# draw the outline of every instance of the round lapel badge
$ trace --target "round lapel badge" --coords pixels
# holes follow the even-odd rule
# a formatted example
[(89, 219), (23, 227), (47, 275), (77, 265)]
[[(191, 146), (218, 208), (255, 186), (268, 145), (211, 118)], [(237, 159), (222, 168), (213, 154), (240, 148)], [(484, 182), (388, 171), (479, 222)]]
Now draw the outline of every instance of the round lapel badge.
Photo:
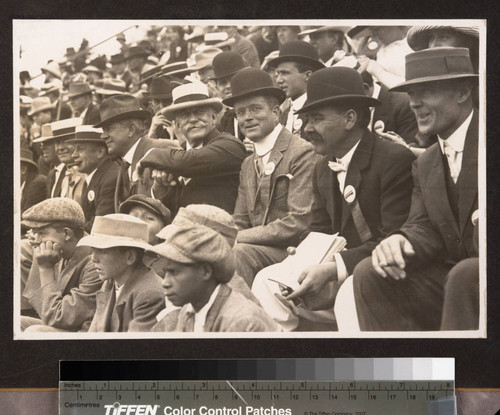
[(92, 202), (95, 198), (95, 192), (92, 190), (90, 190), (87, 195), (88, 201)]
[(352, 185), (348, 185), (344, 190), (344, 197), (345, 201), (349, 204), (353, 203), (356, 198), (356, 193), (355, 189)]
[(274, 162), (270, 162), (268, 163), (267, 163), (264, 169), (264, 171), (265, 175), (269, 176), (270, 175), (274, 172), (275, 168), (275, 164)]
[(476, 209), (473, 213), (471, 217), (472, 224), (475, 225), (476, 225), (479, 218), (479, 210)]

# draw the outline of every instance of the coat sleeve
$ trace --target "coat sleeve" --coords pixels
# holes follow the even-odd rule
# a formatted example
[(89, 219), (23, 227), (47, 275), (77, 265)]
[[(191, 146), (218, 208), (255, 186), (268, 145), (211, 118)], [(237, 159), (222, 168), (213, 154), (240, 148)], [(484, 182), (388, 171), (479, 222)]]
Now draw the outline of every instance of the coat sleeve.
[(96, 293), (101, 288), (102, 283), (92, 262), (87, 257), (83, 266), (78, 268), (75, 272), (80, 272), (78, 286), (71, 289), (69, 293), (65, 295), (54, 281), (41, 287), (30, 299), (30, 300), (36, 311), (40, 310), (39, 314), (46, 325), (65, 330), (76, 331), (80, 329), (84, 322), (92, 319), (95, 312), (96, 304)]
[[(288, 191), (286, 195), (287, 201), (287, 210), (282, 217), (264, 225), (255, 226), (251, 228), (240, 230), (237, 237), (237, 242), (261, 245), (278, 246), (296, 245), (310, 227), (313, 198), (312, 180), (315, 164), (318, 160), (310, 146), (305, 146), (294, 150), (296, 153), (291, 162), (289, 172), (293, 176), (289, 181)], [(270, 209), (272, 211), (275, 200), (270, 200)]]
[(316, 165), (312, 181), (313, 185), (313, 192), (312, 215), (312, 222), (310, 228), (311, 231), (324, 233), (329, 234), (333, 234), (332, 221), (326, 208), (326, 202), (319, 188), (320, 184), (319, 177), (320, 168), (324, 161), (319, 161)]
[(397, 161), (393, 163), (385, 163), (386, 169), (380, 174), (380, 200), (373, 203), (378, 203), (380, 211), (380, 224), (377, 230), (372, 229), (373, 238), (357, 247), (346, 250), (340, 253), (344, 261), (348, 273), (351, 274), (358, 262), (369, 256), (377, 244), (391, 233), (400, 228), (407, 218), (410, 208), (413, 183), (411, 170), (414, 157), (411, 152), (405, 150), (398, 154)]
[(446, 249), (441, 234), (437, 232), (431, 221), (425, 206), (420, 183), (419, 170), (419, 159), (414, 164), (412, 169), (414, 184), (414, 188), (411, 201), (411, 207), (408, 219), (401, 228), (400, 231), (411, 243), (416, 253), (414, 260), (419, 261), (429, 261), (444, 254)]
[(220, 138), (201, 148), (187, 151), (182, 149), (172, 149), (168, 148), (158, 149), (154, 149), (141, 160), (141, 165), (145, 167), (149, 167), (153, 169), (163, 170), (178, 176), (193, 178), (208, 175), (215, 177), (238, 173), (242, 162), (246, 155), (245, 149), (242, 143), (234, 139), (224, 138)]
[(127, 331), (130, 332), (140, 332), (151, 331), (152, 327), (157, 323), (156, 317), (160, 311), (165, 308), (165, 298), (163, 292), (159, 289), (150, 288), (140, 292), (134, 300), (133, 311), (133, 318), (130, 320)]

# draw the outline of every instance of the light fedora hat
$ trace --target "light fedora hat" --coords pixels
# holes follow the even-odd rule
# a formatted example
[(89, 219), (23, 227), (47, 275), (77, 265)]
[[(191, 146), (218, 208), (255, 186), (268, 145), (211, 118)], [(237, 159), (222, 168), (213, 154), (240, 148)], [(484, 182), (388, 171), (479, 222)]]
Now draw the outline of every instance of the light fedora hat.
[(32, 116), (40, 112), (54, 109), (54, 106), (48, 97), (38, 97), (33, 100), (31, 105), (31, 109), (28, 113), (28, 116)]
[(328, 67), (314, 72), (310, 77), (307, 84), (307, 99), (303, 107), (294, 113), (303, 113), (325, 105), (333, 105), (347, 103), (363, 105), (368, 107), (372, 107), (381, 104), (379, 100), (365, 95), (363, 80), (357, 70), (346, 67)]
[(470, 58), (468, 48), (436, 47), (438, 48), (427, 49), (406, 55), (405, 82), (393, 87), (388, 91), (405, 91), (412, 86), (431, 82), (458, 79), (466, 79), (477, 80), (478, 75), (474, 73), (473, 67)]
[(66, 142), (71, 144), (82, 143), (89, 143), (89, 142), (106, 144), (105, 141), (101, 137), (104, 131), (100, 128), (96, 128), (90, 125), (80, 125), (82, 126), (77, 126), (75, 130), (75, 134), (74, 138), (67, 140)]
[(213, 108), (219, 113), (223, 107), (221, 100), (218, 98), (210, 98), (207, 86), (200, 82), (195, 82), (193, 83), (189, 83), (178, 86), (172, 90), (173, 103), (169, 106), (165, 107), (161, 112), (168, 118), (173, 120), (178, 112), (188, 108), (205, 106), (209, 106)]
[(78, 242), (78, 246), (87, 246), (99, 249), (106, 249), (114, 247), (133, 247), (143, 249), (148, 249), (152, 247), (148, 244), (149, 233), (147, 224), (139, 219), (129, 215), (119, 213), (117, 214), (111, 214), (103, 216), (96, 216), (91, 231), (90, 235), (84, 237)]

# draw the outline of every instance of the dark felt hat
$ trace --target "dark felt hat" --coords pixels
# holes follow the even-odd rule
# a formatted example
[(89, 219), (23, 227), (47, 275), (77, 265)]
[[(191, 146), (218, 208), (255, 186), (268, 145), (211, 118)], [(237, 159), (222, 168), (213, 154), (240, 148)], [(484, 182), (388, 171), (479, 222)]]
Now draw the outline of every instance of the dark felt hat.
[(288, 42), (280, 46), (279, 52), (279, 56), (268, 63), (269, 66), (276, 67), (281, 63), (286, 62), (296, 62), (305, 64), (310, 66), (314, 71), (325, 67), (325, 65), (319, 61), (319, 57), (316, 48), (309, 43), (300, 40)]
[(170, 224), (171, 218), (171, 213), (169, 209), (160, 201), (146, 196), (142, 194), (137, 194), (131, 196), (119, 205), (119, 213), (129, 214), (132, 208), (136, 206), (141, 206), (146, 208), (151, 211), (158, 216), (163, 220), (164, 226)]
[(126, 119), (135, 118), (143, 119), (144, 120), (149, 118), (153, 115), (149, 111), (141, 109), (139, 102), (135, 97), (129, 94), (124, 94), (120, 95), (116, 95), (108, 98), (103, 101), (99, 108), (101, 120), (101, 122), (93, 126), (99, 128), (117, 121)]
[(307, 100), (304, 105), (297, 113), (303, 113), (324, 105), (332, 105), (346, 103), (353, 103), (365, 105), (369, 107), (379, 105), (381, 101), (365, 95), (364, 86), (361, 76), (356, 70), (345, 67), (329, 67), (314, 72), (310, 77), (307, 84)]
[(125, 55), (123, 53), (119, 53), (111, 56), (110, 61), (111, 64), (117, 64), (122, 63), (126, 61)]
[(215, 80), (223, 78), (234, 75), (238, 71), (248, 66), (240, 54), (236, 52), (230, 51), (220, 53), (213, 58), (212, 67), (213, 65), (214, 76), (208, 79)]
[(244, 68), (237, 72), (231, 79), (231, 96), (223, 100), (224, 104), (232, 107), (237, 100), (253, 96), (273, 96), (277, 98), (280, 104), (286, 99), (286, 93), (279, 88), (274, 87), (271, 76), (263, 70), (254, 68)]
[(139, 46), (131, 46), (127, 51), (125, 56), (126, 60), (128, 60), (137, 57), (147, 57), (150, 53), (143, 48)]
[(419, 84), (431, 82), (458, 79), (477, 79), (478, 75), (474, 73), (473, 67), (470, 58), (468, 48), (463, 48), (439, 47), (437, 48), (427, 49), (406, 55), (405, 82), (402, 83), (390, 89), (390, 91), (406, 91), (408, 87)]
[(157, 76), (153, 77), (152, 82), (150, 88), (150, 92), (145, 92), (144, 95), (145, 97), (153, 99), (172, 99), (172, 90), (176, 87), (183, 84), (184, 81), (174, 77), (171, 77), (167, 75)]
[(36, 167), (38, 171), (38, 167), (36, 163), (34, 162), (33, 157), (33, 152), (30, 150), (26, 148), (21, 148), (20, 151), (20, 158), (21, 162), (25, 162), (30, 164)]

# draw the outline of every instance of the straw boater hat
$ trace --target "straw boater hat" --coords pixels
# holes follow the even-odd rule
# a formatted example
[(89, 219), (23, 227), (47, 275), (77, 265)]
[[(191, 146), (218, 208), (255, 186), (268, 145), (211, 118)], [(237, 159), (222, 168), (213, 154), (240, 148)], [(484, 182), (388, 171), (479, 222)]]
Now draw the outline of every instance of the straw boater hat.
[(68, 140), (67, 139), (67, 143), (73, 144), (82, 143), (86, 143), (90, 142), (103, 144), (106, 145), (105, 141), (101, 137), (103, 130), (100, 128), (95, 128), (89, 125), (82, 125), (75, 128), (75, 137)]
[(28, 116), (32, 116), (40, 112), (54, 109), (54, 105), (53, 105), (48, 97), (38, 97), (33, 100), (31, 105), (31, 109), (28, 113)]
[(306, 64), (315, 70), (320, 69), (325, 67), (325, 65), (319, 61), (319, 57), (316, 48), (309, 43), (300, 40), (288, 42), (280, 46), (279, 52), (279, 56), (268, 63), (269, 66), (276, 67), (281, 63), (286, 62), (296, 62)]
[(165, 107), (162, 112), (167, 118), (171, 120), (175, 119), (177, 113), (188, 108), (207, 106), (213, 107), (216, 112), (220, 112), (223, 107), (220, 98), (210, 98), (207, 86), (199, 81), (195, 83), (188, 83), (177, 87), (172, 90), (173, 103), (169, 106)]
[(364, 86), (361, 76), (356, 70), (345, 67), (328, 67), (314, 72), (310, 77), (307, 84), (307, 99), (303, 107), (294, 113), (303, 113), (325, 105), (332, 105), (344, 103), (360, 104), (368, 107), (372, 107), (381, 104), (379, 100), (365, 95)]
[(50, 123), (46, 123), (41, 126), (41, 136), (33, 140), (33, 143), (40, 143), (44, 142), (49, 141), (52, 139), (53, 135)]
[(319, 33), (334, 31), (345, 33), (352, 27), (350, 26), (322, 26), (324, 27), (315, 28), (311, 28), (303, 31), (298, 34), (299, 37), (305, 37), (303, 36)]
[(467, 48), (437, 47), (439, 48), (426, 49), (406, 55), (406, 63), (405, 82), (402, 83), (390, 89), (390, 91), (404, 92), (411, 86), (430, 82), (441, 81), (456, 79), (466, 79), (477, 80), (478, 76), (474, 72)]
[(413, 50), (417, 51), (429, 48), (429, 41), (433, 31), (440, 30), (451, 30), (471, 38), (479, 42), (479, 28), (472, 26), (466, 27), (468, 26), (412, 26), (407, 33), (407, 41), (409, 45)]
[(129, 94), (122, 94), (113, 96), (106, 99), (102, 102), (99, 108), (100, 112), (101, 121), (93, 127), (97, 128), (105, 126), (117, 121), (133, 118), (137, 118), (145, 120), (151, 118), (152, 115), (149, 111), (141, 109), (139, 102), (135, 97)]
[(129, 215), (119, 213), (117, 214), (111, 214), (103, 216), (96, 216), (89, 236), (85, 236), (78, 242), (78, 246), (87, 246), (99, 249), (106, 249), (114, 247), (131, 247), (143, 249), (151, 248), (148, 242), (149, 233), (147, 224), (139, 219)]
[(282, 89), (274, 87), (272, 79), (268, 73), (263, 70), (249, 67), (239, 70), (231, 79), (231, 96), (221, 101), (226, 105), (232, 107), (237, 100), (253, 96), (273, 96), (278, 99), (280, 105), (286, 98), (286, 94)]
[(53, 122), (51, 123), (51, 127), (53, 135), (50, 139), (53, 140), (58, 139), (69, 138), (73, 138), (75, 134), (76, 127), (81, 126), (82, 124), (82, 119), (78, 117), (74, 118), (71, 118)]

